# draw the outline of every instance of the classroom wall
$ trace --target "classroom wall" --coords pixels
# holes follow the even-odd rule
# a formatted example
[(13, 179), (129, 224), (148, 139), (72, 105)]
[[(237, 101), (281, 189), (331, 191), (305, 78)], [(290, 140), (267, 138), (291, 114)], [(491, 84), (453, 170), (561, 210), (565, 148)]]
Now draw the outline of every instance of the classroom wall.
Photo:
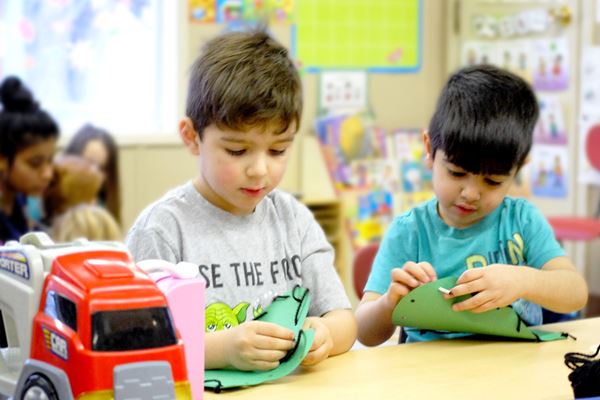
[[(425, 128), (434, 109), (438, 94), (446, 80), (445, 64), (446, 60), (445, 45), (446, 1), (423, 1), (423, 54), (421, 70), (416, 73), (404, 74), (369, 74), (368, 79), (369, 105), (375, 113), (375, 120), (378, 125), (387, 130), (398, 128)], [(328, 177), (328, 172), (320, 152), (319, 145), (312, 131), (312, 123), (316, 116), (318, 75), (308, 74), (304, 76), (305, 108), (303, 123), (303, 136), (299, 152), (298, 178), (300, 190), (306, 199), (328, 199), (335, 198), (335, 193)], [(355, 305), (358, 300), (352, 288), (351, 264), (354, 254), (347, 234), (346, 240), (342, 241), (342, 254), (338, 255), (344, 260), (345, 268), (342, 278), (350, 298)]]
[[(369, 74), (368, 79), (369, 105), (375, 113), (376, 124), (387, 130), (397, 128), (425, 128), (433, 111), (438, 94), (446, 79), (445, 69), (446, 57), (445, 43), (446, 1), (423, 1), (423, 54), (421, 70), (417, 73), (399, 74)], [(318, 77), (314, 73), (304, 77), (306, 110), (304, 116), (304, 128), (305, 134), (301, 153), (302, 161), (300, 165), (300, 187), (304, 195), (309, 198), (335, 197), (333, 189), (328, 179), (314, 179), (318, 177), (326, 177), (327, 173), (315, 138), (312, 133), (312, 122), (315, 118), (317, 109), (317, 93)]]
[[(377, 124), (386, 129), (401, 127), (425, 127), (434, 108), (437, 96), (447, 76), (447, 25), (449, 6), (447, 1), (423, 1), (423, 59), (421, 71), (414, 74), (370, 74), (369, 79), (369, 99), (371, 108), (375, 111)], [(175, 125), (172, 131), (150, 141), (143, 140), (125, 141), (121, 144), (121, 173), (123, 185), (123, 221), (125, 229), (129, 228), (141, 210), (168, 190), (194, 177), (197, 172), (194, 159), (180, 143)], [(302, 193), (306, 200), (331, 199), (335, 197), (319, 148), (312, 131), (312, 125), (316, 115), (318, 76), (313, 74), (303, 74), (305, 104), (303, 117), (287, 172), (281, 185), (282, 189)], [(189, 24), (184, 7), (180, 11), (179, 58), (180, 91), (179, 108), (182, 117), (188, 69), (204, 42), (222, 30), (222, 26)], [(600, 264), (600, 247), (597, 241), (584, 249), (590, 285), (592, 293), (600, 293), (600, 271), (591, 267)], [(350, 288), (352, 254), (348, 240), (342, 248), (347, 273), (343, 274), (346, 286)], [(285, 44), (289, 46), (291, 40), (288, 28), (274, 26), (273, 30), (276, 37)], [(592, 190), (582, 195), (589, 199), (586, 203), (589, 209), (595, 207), (600, 196), (598, 190)], [(584, 1), (582, 15), (592, 17), (590, 7)], [(560, 205), (552, 204), (553, 214), (561, 210)], [(352, 300), (356, 302), (352, 290), (348, 290)]]
[(120, 170), (122, 194), (122, 211), (123, 227), (127, 231), (143, 208), (160, 197), (168, 190), (191, 179), (196, 172), (195, 160), (179, 142), (174, 141), (170, 143), (150, 144), (128, 144), (120, 146)]
[[(383, 128), (413, 127), (422, 128), (426, 126), (435, 104), (436, 97), (445, 80), (445, 1), (423, 1), (423, 50), (422, 67), (419, 72), (408, 74), (369, 74), (369, 102), (376, 115), (376, 121)], [(162, 137), (148, 142), (143, 139), (122, 142), (120, 148), (123, 195), (123, 225), (127, 230), (144, 207), (164, 194), (167, 190), (192, 178), (197, 172), (194, 159), (182, 146), (174, 126), (172, 132), (168, 132)], [(281, 185), (282, 189), (302, 193), (306, 200), (336, 198), (318, 146), (312, 132), (312, 127), (317, 108), (318, 78), (317, 74), (303, 74), (304, 113), (288, 169)], [(183, 115), (188, 70), (203, 44), (222, 30), (223, 26), (190, 24), (183, 9), (180, 14), (179, 59), (183, 61), (178, 67), (181, 76), (179, 84), (182, 94), (179, 100), (180, 115)], [(289, 47), (291, 40), (289, 27), (273, 26), (272, 31), (280, 41)], [(352, 255), (347, 242), (343, 247), (347, 254), (341, 255), (346, 261), (345, 282), (349, 285)]]
[[(580, 5), (582, 18), (581, 23), (580, 42), (582, 47), (589, 46), (600, 46), (600, 22), (596, 17), (600, 11), (600, 3), (583, 0)], [(589, 243), (577, 245), (579, 251), (586, 265), (586, 277), (591, 295), (600, 296), (600, 238)], [(587, 186), (579, 185), (581, 193), (579, 197), (583, 200), (578, 203), (577, 215), (594, 215), (600, 208), (600, 186)]]

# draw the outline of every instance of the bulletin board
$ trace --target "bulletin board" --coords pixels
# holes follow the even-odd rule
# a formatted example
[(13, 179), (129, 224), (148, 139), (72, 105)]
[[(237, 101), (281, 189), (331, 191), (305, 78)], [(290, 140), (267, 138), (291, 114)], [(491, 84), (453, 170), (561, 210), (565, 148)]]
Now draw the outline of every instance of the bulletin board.
[(422, 54), (422, 0), (303, 0), (296, 3), (296, 22), (293, 28), (293, 50), (300, 67), (307, 72), (318, 72), (323, 69), (364, 69), (370, 72), (392, 73), (415, 72), (420, 69)]

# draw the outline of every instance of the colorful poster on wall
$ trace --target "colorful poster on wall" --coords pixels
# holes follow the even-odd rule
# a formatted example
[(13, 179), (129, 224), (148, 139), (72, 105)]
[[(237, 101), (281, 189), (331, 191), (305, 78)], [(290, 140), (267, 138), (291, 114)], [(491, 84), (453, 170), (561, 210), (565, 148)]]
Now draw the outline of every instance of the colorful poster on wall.
[(482, 64), (491, 64), (498, 65), (497, 45), (493, 42), (485, 41), (465, 41), (462, 47), (462, 59), (461, 61), (463, 66), (472, 66)]
[[(369, 114), (346, 114), (325, 117), (317, 120), (315, 126), (318, 139), (324, 154), (326, 163), (328, 167), (336, 190), (341, 190), (351, 185), (352, 167), (354, 161), (369, 158), (373, 152), (378, 151), (374, 145), (376, 135), (372, 134), (373, 124)], [(365, 167), (365, 175), (370, 173), (370, 169)]]
[(290, 24), (293, 22), (294, 0), (189, 0), (188, 5), (188, 12), (191, 23), (218, 23), (236, 26), (237, 24), (246, 23), (268, 22), (269, 25), (282, 24)]
[(191, 22), (204, 23), (214, 23), (216, 20), (216, 0), (189, 0), (188, 7), (189, 18)]
[(244, 0), (217, 0), (217, 10), (216, 23), (222, 23), (227, 24), (236, 23), (242, 21), (243, 14), (244, 8)]
[(520, 76), (527, 81), (531, 83), (532, 75), (532, 67), (531, 44), (531, 40), (512, 40), (508, 41), (501, 41), (497, 42), (498, 66), (507, 69)]
[(567, 197), (568, 191), (568, 153), (567, 148), (562, 146), (542, 145), (535, 145), (532, 150), (531, 165), (531, 177), (532, 191), (535, 196), (544, 197), (562, 198)]
[(539, 97), (538, 104), (539, 102), (540, 115), (534, 131), (534, 142), (540, 144), (556, 144), (563, 145), (567, 144), (567, 135), (562, 106), (558, 96), (544, 95)]
[(569, 59), (569, 54), (567, 45), (567, 41), (564, 37), (559, 39), (554, 39), (538, 40), (532, 41), (532, 51), (534, 67), (533, 72), (533, 85), (534, 89), (542, 91), (556, 91), (567, 90), (569, 85), (569, 75), (568, 71)]
[(325, 71), (320, 74), (319, 101), (319, 109), (328, 111), (326, 113), (337, 112), (353, 112), (367, 109), (367, 73), (364, 71)]
[(582, 52), (580, 75), (581, 90), (580, 105), (581, 114), (582, 116), (600, 113), (600, 47), (593, 47), (589, 46), (584, 48)]
[(295, 0), (244, 0), (244, 20), (249, 21), (255, 21), (264, 20), (269, 21), (270, 24), (289, 24), (293, 23), (294, 9)]
[(353, 245), (361, 246), (374, 241), (379, 241), (394, 216), (408, 208), (432, 197), (431, 174), (424, 164), (424, 149), (421, 132), (414, 130), (395, 130), (389, 133), (374, 125), (369, 114), (359, 113), (322, 117), (316, 122), (316, 132), (326, 164), (336, 192), (341, 198)]

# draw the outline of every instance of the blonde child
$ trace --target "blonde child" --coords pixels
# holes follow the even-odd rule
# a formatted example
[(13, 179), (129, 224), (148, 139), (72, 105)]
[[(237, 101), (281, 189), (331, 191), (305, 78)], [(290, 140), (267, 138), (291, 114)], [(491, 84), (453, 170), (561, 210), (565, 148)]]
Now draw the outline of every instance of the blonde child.
[(123, 236), (121, 230), (117, 222), (107, 210), (99, 206), (91, 204), (81, 204), (70, 208), (55, 219), (52, 228), (52, 236), (55, 241), (60, 242), (68, 242), (80, 238), (84, 238), (94, 241), (123, 241)]

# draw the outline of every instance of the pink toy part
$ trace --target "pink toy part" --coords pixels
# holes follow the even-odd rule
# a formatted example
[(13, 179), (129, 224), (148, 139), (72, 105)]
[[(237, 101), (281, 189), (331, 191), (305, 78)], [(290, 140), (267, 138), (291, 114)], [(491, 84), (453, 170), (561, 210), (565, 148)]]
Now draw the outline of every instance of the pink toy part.
[(204, 361), (205, 299), (204, 295), (206, 284), (204, 279), (198, 275), (198, 267), (192, 263), (181, 262), (176, 265), (162, 260), (146, 260), (136, 263), (140, 268), (149, 274), (166, 297), (175, 324), (184, 344), (187, 371), (193, 400), (202, 400), (204, 388)]

